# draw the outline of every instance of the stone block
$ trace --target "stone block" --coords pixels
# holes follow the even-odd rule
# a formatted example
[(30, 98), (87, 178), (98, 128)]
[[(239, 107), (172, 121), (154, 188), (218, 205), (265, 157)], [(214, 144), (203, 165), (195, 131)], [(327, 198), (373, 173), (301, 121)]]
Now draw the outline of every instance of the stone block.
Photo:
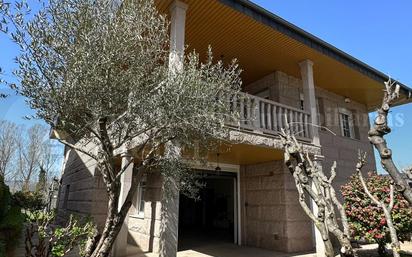
[(247, 228), (246, 227), (247, 235), (249, 236), (258, 235), (259, 233), (260, 226), (259, 225), (259, 221), (251, 220), (246, 222), (248, 223), (246, 224)]
[(292, 175), (293, 174), (288, 173), (286, 174), (284, 174), (284, 178), (283, 187), (285, 190), (289, 190), (293, 189), (296, 190), (296, 187), (294, 179)]
[(296, 188), (291, 188), (293, 189), (286, 189), (282, 191), (282, 203), (285, 204), (291, 205), (295, 204), (299, 205), (299, 198), (298, 193)]
[(268, 236), (269, 237), (278, 237), (283, 236), (284, 226), (285, 225), (283, 222), (275, 221), (261, 221), (259, 225), (259, 233), (264, 237)]
[(300, 205), (301, 204), (288, 204), (284, 206), (286, 214), (286, 219), (289, 221), (307, 221), (308, 219), (306, 215)]
[(280, 204), (281, 200), (281, 190), (271, 190), (269, 191), (262, 191), (263, 193), (260, 200), (262, 205), (273, 205)]
[(67, 209), (71, 211), (83, 213), (90, 213), (91, 211), (92, 202), (88, 201), (85, 202), (81, 201), (68, 201), (67, 204)]
[(291, 253), (296, 252), (300, 252), (311, 251), (315, 249), (314, 244), (312, 240), (311, 239), (297, 238), (288, 238), (287, 241), (287, 252)]
[(150, 236), (136, 232), (132, 231), (129, 231), (129, 236), (142, 251), (147, 252), (150, 250)]
[(304, 221), (288, 221), (285, 226), (286, 226), (286, 232), (285, 236), (288, 238), (302, 238), (312, 240), (312, 223), (308, 220)]
[(150, 219), (155, 218), (153, 219), (160, 220), (161, 218), (161, 203), (159, 202), (145, 202), (144, 215), (144, 216), (146, 219)]
[(93, 201), (93, 212), (99, 214), (106, 214), (107, 212), (107, 202), (105, 201)]
[(146, 189), (144, 196), (144, 200), (147, 201), (155, 202), (156, 201), (161, 201), (162, 197), (162, 192), (161, 188), (153, 187), (155, 188), (147, 186)]
[(142, 219), (143, 218), (138, 218), (134, 216), (129, 216), (128, 219), (128, 226), (129, 232), (137, 233), (145, 235), (150, 235), (150, 220)]
[(246, 189), (249, 190), (258, 190), (262, 188), (261, 185), (261, 178), (260, 176), (258, 177), (250, 177), (245, 179)]
[(93, 189), (90, 189), (88, 190), (74, 191), (70, 190), (71, 192), (69, 193), (68, 200), (73, 201), (92, 201), (94, 198), (94, 193)]
[(246, 200), (248, 204), (269, 205), (271, 205), (280, 204), (281, 192), (280, 190), (260, 190), (258, 191), (248, 191), (246, 196)]
[(274, 175), (266, 176), (262, 176), (261, 179), (261, 189), (267, 190), (271, 189), (275, 189), (277, 190), (283, 187), (283, 175), (285, 174), (272, 174)]
[(280, 205), (277, 205), (273, 206), (264, 206), (260, 207), (260, 220), (265, 221), (284, 221), (286, 213), (285, 212), (284, 206)]
[(259, 220), (261, 219), (260, 210), (261, 206), (260, 208), (259, 206), (250, 204), (246, 208), (246, 215), (249, 221), (250, 220)]

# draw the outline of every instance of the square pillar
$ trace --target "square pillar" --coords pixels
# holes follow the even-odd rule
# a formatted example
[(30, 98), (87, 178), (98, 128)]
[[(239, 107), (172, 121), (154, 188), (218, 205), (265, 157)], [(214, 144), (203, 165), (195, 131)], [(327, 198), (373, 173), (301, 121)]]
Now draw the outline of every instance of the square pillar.
[(303, 87), (304, 101), (304, 110), (310, 112), (310, 121), (312, 125), (309, 126), (311, 134), (312, 139), (312, 143), (317, 146), (320, 146), (319, 134), (318, 127), (313, 125), (318, 125), (317, 114), (316, 98), (315, 93), (315, 88), (313, 74), (313, 62), (309, 60), (305, 60), (299, 63)]
[[(300, 68), (303, 87), (304, 99), (304, 110), (310, 112), (310, 123), (311, 121), (310, 129), (312, 140), (312, 144), (320, 147), (319, 130), (317, 116), (318, 112), (316, 102), (315, 89), (313, 73), (313, 62), (309, 60), (305, 60), (300, 63), (299, 62)], [(316, 252), (318, 257), (325, 256), (325, 248), (323, 240), (321, 234), (313, 223), (313, 231), (315, 240)], [(314, 158), (314, 164), (322, 170), (322, 164), (323, 156), (317, 155)], [(314, 214), (317, 215), (317, 206), (315, 202), (311, 199), (311, 206)]]
[[(314, 241), (316, 249), (316, 256), (319, 257), (324, 257), (325, 255), (325, 247), (321, 233), (319, 231), (313, 223), (312, 230), (313, 228), (314, 237)], [(322, 169), (322, 163), (324, 159), (324, 156), (320, 155), (315, 155), (314, 158), (314, 165), (319, 167), (319, 169)], [(313, 213), (316, 217), (318, 214), (318, 208), (316, 204), (312, 199), (311, 202), (311, 207), (313, 211)], [(312, 185), (312, 189), (316, 192), (317, 190), (314, 185)]]
[(177, 184), (177, 182), (169, 178), (164, 179), (163, 188), (162, 188), (161, 211), (160, 238), (160, 246), (159, 257), (177, 257), (178, 239), (179, 217), (179, 190)]
[[(161, 213), (160, 236), (160, 257), (177, 257), (178, 239), (179, 217), (179, 191), (178, 182), (172, 177), (163, 177), (162, 197), (161, 204)], [(165, 146), (165, 154), (168, 158), (173, 159), (177, 159), (181, 158), (181, 148), (173, 142), (168, 142)]]
[[(120, 156), (122, 157), (121, 169), (127, 166), (127, 169), (123, 173), (120, 178), (121, 184), (121, 188), (119, 197), (118, 210), (119, 211), (124, 203), (131, 186), (132, 177), (133, 169), (133, 163), (129, 163), (132, 161), (132, 156), (128, 153), (124, 153)], [(127, 255), (127, 248), (128, 226), (128, 218), (127, 215), (123, 223), (120, 231), (116, 239), (113, 252), (115, 257), (123, 257)]]
[[(161, 205), (161, 215), (159, 251), (159, 255), (162, 257), (176, 257), (178, 244), (178, 228), (179, 206), (179, 190), (176, 182), (169, 178), (164, 178)], [(171, 3), (169, 11), (171, 16), (170, 39), (169, 70), (171, 75), (183, 71), (185, 43), (185, 31), (186, 13), (188, 5), (180, 1), (176, 0)], [(166, 155), (173, 155), (172, 158), (180, 158), (180, 148), (172, 143), (166, 145)]]
[(172, 74), (183, 70), (184, 57), (185, 39), (185, 31), (186, 11), (188, 7), (187, 4), (177, 0), (175, 0), (170, 6), (171, 23), (170, 32), (170, 44), (169, 65), (169, 69)]

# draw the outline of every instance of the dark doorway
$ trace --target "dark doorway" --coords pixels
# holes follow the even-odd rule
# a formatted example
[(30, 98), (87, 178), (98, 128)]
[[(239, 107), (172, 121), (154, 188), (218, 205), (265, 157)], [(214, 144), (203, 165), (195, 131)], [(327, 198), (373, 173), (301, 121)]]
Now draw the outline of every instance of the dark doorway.
[(219, 172), (219, 174), (206, 172), (202, 172), (203, 176), (202, 179), (205, 185), (200, 191), (199, 195), (200, 199), (196, 200), (181, 194), (179, 202), (179, 240), (178, 249), (183, 250), (204, 245), (221, 242), (234, 243), (234, 233), (236, 205), (236, 196), (235, 192), (236, 186), (236, 174), (227, 172)]

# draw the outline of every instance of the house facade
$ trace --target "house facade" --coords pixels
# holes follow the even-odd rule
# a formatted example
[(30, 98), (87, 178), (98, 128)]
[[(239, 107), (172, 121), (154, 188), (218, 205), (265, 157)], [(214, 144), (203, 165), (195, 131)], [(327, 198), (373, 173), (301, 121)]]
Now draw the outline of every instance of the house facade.
[[(152, 173), (145, 177), (139, 186), (134, 202), (115, 245), (114, 256), (125, 256), (127, 245), (135, 245), (147, 252), (157, 252), (164, 256), (175, 256), (177, 251), (205, 243), (212, 244), (222, 242), (255, 247), (284, 252), (298, 252), (315, 250), (317, 233), (300, 207), (293, 179), (283, 162), (283, 152), (278, 134), (285, 123), (285, 116), (305, 149), (327, 170), (337, 160), (337, 174), (335, 185), (337, 189), (353, 174), (359, 148), (368, 154), (369, 161), (365, 170), (375, 170), (373, 149), (367, 138), (370, 123), (368, 114), (379, 105), (383, 92), (383, 82), (388, 78), (378, 71), (280, 18), (246, 0), (157, 0), (156, 4), (160, 12), (168, 15), (171, 22), (170, 66), (177, 69), (182, 68), (182, 58), (185, 47), (203, 54), (210, 44), (215, 55), (227, 61), (237, 58), (242, 69), (243, 91), (248, 97), (232, 99), (233, 105), (246, 119), (236, 124), (227, 124), (233, 128), (230, 137), (233, 145), (208, 154), (208, 165), (193, 164), (193, 171), (203, 175), (205, 186), (200, 193), (200, 201), (195, 201), (177, 192), (174, 197), (165, 197), (161, 174)], [(80, 153), (66, 148), (58, 206), (58, 220), (65, 220), (70, 213), (91, 215), (99, 227), (104, 224), (107, 205), (105, 188), (94, 161)], [(122, 202), (130, 186), (132, 165), (122, 176)], [(132, 151), (120, 153), (119, 169), (131, 159)], [(399, 105), (409, 97), (409, 89), (402, 85)]]

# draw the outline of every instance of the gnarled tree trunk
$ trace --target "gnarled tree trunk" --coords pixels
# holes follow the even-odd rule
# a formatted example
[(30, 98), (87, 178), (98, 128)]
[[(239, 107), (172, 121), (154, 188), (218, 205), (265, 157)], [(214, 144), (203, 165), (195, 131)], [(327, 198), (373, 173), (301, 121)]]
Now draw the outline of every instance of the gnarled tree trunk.
[(392, 158), (392, 151), (388, 148), (387, 143), (384, 137), (387, 134), (391, 132), (391, 130), (388, 124), (388, 114), (391, 106), (399, 96), (399, 92), (400, 86), (391, 81), (387, 81), (385, 84), (385, 88), (384, 95), (381, 106), (377, 111), (378, 115), (375, 120), (373, 126), (368, 133), (369, 137), (369, 141), (373, 144), (375, 148), (378, 152), (381, 159), (381, 163), (383, 168), (389, 173), (396, 185), (396, 190), (402, 193), (405, 198), (409, 203), (412, 207), (412, 188), (408, 184), (405, 178), (402, 177), (402, 175), (396, 166)]
[[(334, 256), (334, 249), (330, 239), (329, 233), (335, 234), (341, 246), (340, 252), (342, 256), (358, 256), (351, 244), (350, 240), (349, 227), (346, 215), (342, 205), (338, 200), (334, 189), (332, 183), (336, 175), (336, 162), (331, 169), (331, 175), (328, 179), (324, 173), (321, 166), (316, 163), (310, 158), (308, 154), (304, 153), (302, 146), (296, 139), (294, 135), (289, 131), (282, 130), (281, 137), (285, 153), (284, 162), (295, 179), (295, 183), (299, 196), (299, 203), (306, 214), (314, 223), (321, 235), (325, 246), (325, 256)], [(307, 206), (305, 199), (307, 195), (315, 203), (318, 208), (317, 214)], [(342, 220), (343, 232), (337, 220), (335, 208), (339, 209), (339, 214)]]

